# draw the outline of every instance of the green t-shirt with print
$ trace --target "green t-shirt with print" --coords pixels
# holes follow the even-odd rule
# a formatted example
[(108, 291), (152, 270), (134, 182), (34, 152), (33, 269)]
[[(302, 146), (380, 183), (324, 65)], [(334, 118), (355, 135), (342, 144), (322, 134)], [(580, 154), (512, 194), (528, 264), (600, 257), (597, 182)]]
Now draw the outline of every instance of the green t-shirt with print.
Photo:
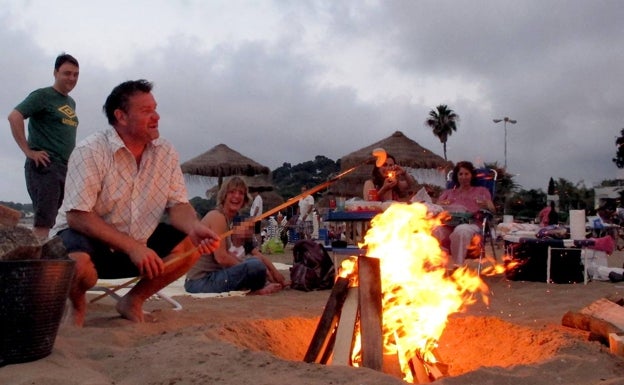
[(75, 112), (76, 103), (70, 96), (66, 96), (58, 92), (52, 87), (46, 87), (34, 91), (25, 98), (15, 109), (28, 119), (28, 142), (30, 149), (47, 151), (53, 160), (61, 161), (66, 165), (70, 155), (75, 146), (78, 122), (78, 118)]

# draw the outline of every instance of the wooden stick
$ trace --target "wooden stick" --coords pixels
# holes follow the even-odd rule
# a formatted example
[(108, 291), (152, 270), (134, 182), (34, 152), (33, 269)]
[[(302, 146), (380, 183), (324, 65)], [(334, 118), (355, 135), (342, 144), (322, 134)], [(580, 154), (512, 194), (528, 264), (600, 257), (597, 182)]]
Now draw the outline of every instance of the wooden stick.
[(341, 311), (348, 292), (349, 279), (340, 277), (336, 281), (324, 310), (307, 351), (304, 357), (304, 362), (311, 363), (316, 361), (323, 348), (326, 344), (327, 339), (340, 317)]
[[(93, 303), (109, 295), (111, 291), (113, 293), (123, 288), (125, 288), (139, 281), (143, 276), (137, 276), (121, 284), (109, 289), (110, 291), (100, 295), (90, 300), (90, 303)], [(168, 266), (169, 267), (178, 261), (188, 257), (197, 251), (199, 247), (195, 247), (181, 254), (174, 256), (170, 259), (164, 263), (165, 270)]]
[[(281, 204), (255, 217), (245, 221), (240, 225), (252, 224), (280, 211), (285, 208), (297, 202), (305, 197), (321, 190), (350, 173), (362, 165), (367, 164), (364, 162), (345, 171), (325, 182), (309, 189)], [(198, 247), (195, 247), (188, 252), (174, 257), (165, 263), (165, 268), (179, 259), (188, 257), (197, 251)], [(136, 282), (143, 277), (139, 276), (131, 279), (128, 281), (110, 289), (113, 293)], [(105, 293), (89, 301), (92, 303), (97, 301), (107, 296), (109, 294)], [(224, 238), (232, 234), (234, 230), (230, 230), (220, 235), (220, 238)]]
[(424, 362), (420, 355), (415, 356), (417, 357), (410, 359), (408, 363), (414, 377), (415, 383), (419, 384), (432, 383), (431, 379)]
[[(361, 166), (369, 163), (369, 159), (341, 173), (327, 181), (309, 189), (281, 204), (253, 218), (244, 221), (242, 225), (247, 224), (252, 224), (266, 218), (299, 201), (307, 196), (326, 188), (330, 185)], [(379, 168), (385, 161), (387, 155), (384, 149), (379, 148), (373, 151), (373, 155), (376, 160), (376, 163)], [(181, 255), (175, 256), (165, 264), (165, 267), (173, 263), (179, 259), (188, 257), (197, 251), (198, 247), (196, 247)], [(138, 281), (142, 277), (136, 277), (111, 289), (113, 293)], [(234, 230), (230, 230), (220, 235), (220, 238), (224, 238), (232, 234)], [(109, 294), (103, 294), (90, 301), (94, 302), (104, 297)]]
[(342, 365), (347, 366), (351, 364), (351, 356), (353, 345), (354, 334), (358, 313), (358, 300), (359, 296), (357, 287), (350, 287), (342, 308), (341, 316), (336, 331), (336, 343), (333, 352), (332, 365)]
[(361, 331), (362, 351), (362, 366), (379, 371), (381, 371), (383, 366), (383, 347), (381, 290), (380, 259), (359, 255), (358, 260), (359, 284), (359, 300)]

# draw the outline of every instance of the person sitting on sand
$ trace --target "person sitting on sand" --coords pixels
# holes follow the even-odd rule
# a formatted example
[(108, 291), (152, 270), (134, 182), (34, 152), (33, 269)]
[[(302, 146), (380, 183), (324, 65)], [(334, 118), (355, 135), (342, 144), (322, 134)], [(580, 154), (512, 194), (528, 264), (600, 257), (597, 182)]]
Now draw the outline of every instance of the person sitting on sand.
[[(283, 286), (279, 283), (273, 283), (268, 281), (267, 265), (257, 257), (239, 258), (237, 254), (231, 252), (232, 242), (232, 236), (226, 237), (216, 250), (202, 254), (196, 264), (189, 270), (185, 283), (185, 290), (190, 293), (217, 293), (241, 290), (250, 290), (252, 294), (268, 294), (281, 290)], [(242, 178), (235, 176), (224, 183), (217, 195), (217, 207), (206, 214), (201, 221), (219, 234), (223, 234), (233, 229), (235, 236), (244, 236), (249, 230), (244, 225), (233, 227), (234, 221), (242, 208), (250, 201), (247, 185)]]
[[(199, 220), (194, 209), (189, 203), (177, 153), (169, 142), (159, 138), (157, 105), (152, 92), (152, 83), (145, 80), (123, 82), (114, 88), (106, 100), (104, 110), (109, 123), (114, 128), (98, 132), (88, 137), (77, 146), (70, 156), (63, 203), (57, 216), (54, 232), (61, 238), (70, 258), (75, 261), (75, 270), (69, 295), (73, 308), (73, 321), (78, 326), (83, 326), (86, 312), (86, 291), (95, 285), (99, 278), (113, 278), (142, 277), (132, 289), (117, 302), (116, 309), (123, 317), (136, 322), (144, 321), (142, 306), (144, 301), (183, 275), (199, 257), (199, 246), (204, 250), (215, 250), (219, 243), (219, 236)], [(158, 223), (166, 211), (170, 224)], [(181, 253), (188, 257), (177, 258)]]
[(261, 252), (249, 226), (241, 226), (239, 232), (231, 235), (232, 245), (229, 250), (229, 251), (241, 260), (252, 257), (260, 259), (265, 265), (267, 269), (267, 283), (277, 283), (284, 287), (289, 286), (290, 284), (267, 257)]

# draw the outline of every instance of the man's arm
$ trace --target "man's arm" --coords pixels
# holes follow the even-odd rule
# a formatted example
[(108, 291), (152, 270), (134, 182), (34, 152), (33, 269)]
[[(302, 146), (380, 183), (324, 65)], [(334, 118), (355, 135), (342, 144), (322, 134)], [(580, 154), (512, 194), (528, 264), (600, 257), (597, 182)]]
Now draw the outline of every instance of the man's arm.
[(38, 167), (40, 165), (47, 166), (50, 162), (49, 156), (46, 151), (35, 151), (31, 150), (28, 144), (25, 132), (25, 118), (19, 111), (15, 109), (9, 114), (8, 119), (13, 137), (15, 141), (27, 158), (33, 159)]
[(169, 217), (171, 223), (174, 227), (190, 236), (193, 243), (197, 245), (204, 240), (210, 243), (219, 242), (219, 236), (207, 225), (200, 221), (196, 212), (192, 205), (189, 203), (179, 203), (168, 209)]
[[(229, 230), (225, 216), (217, 210), (211, 210), (201, 219), (201, 224), (207, 227), (220, 235), (225, 233)], [(224, 267), (228, 267), (236, 265), (240, 263), (240, 260), (234, 255), (227, 250), (227, 242), (224, 240), (218, 242), (218, 245), (212, 250), (202, 250), (203, 253), (213, 252), (216, 262)]]

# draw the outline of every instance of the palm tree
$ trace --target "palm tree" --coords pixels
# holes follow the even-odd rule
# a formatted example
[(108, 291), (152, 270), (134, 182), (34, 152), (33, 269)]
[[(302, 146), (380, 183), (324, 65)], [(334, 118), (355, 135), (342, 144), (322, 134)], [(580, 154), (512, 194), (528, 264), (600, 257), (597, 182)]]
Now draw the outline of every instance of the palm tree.
[(429, 118), (426, 119), (425, 124), (433, 130), (433, 134), (438, 137), (443, 145), (444, 159), (447, 160), (447, 154), (446, 143), (448, 138), (452, 133), (453, 131), (457, 131), (457, 124), (459, 120), (459, 116), (452, 110), (447, 107), (447, 105), (438, 105), (435, 110), (431, 110), (429, 113)]

